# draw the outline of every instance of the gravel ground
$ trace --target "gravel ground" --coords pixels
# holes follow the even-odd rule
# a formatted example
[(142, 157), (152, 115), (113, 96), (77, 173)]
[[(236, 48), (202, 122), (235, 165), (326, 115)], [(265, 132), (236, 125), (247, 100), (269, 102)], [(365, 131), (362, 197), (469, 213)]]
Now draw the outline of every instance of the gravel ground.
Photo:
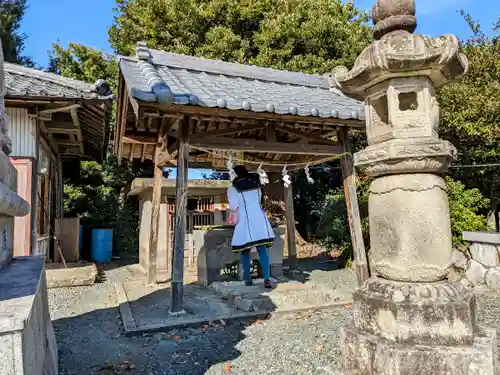
[[(350, 310), (346, 308), (333, 311), (319, 311), (282, 316), (264, 321), (251, 321), (225, 326), (221, 324), (194, 329), (184, 329), (135, 337), (126, 337), (121, 334), (122, 329), (113, 285), (115, 281), (123, 281), (131, 276), (124, 267), (107, 271), (107, 281), (93, 286), (67, 289), (49, 290), (49, 300), (59, 349), (60, 375), (111, 375), (120, 374), (143, 375), (197, 375), (248, 374), (327, 375), (339, 370), (340, 350), (338, 342), (338, 329), (349, 320)], [(479, 297), (479, 323), (499, 329), (500, 301), (497, 294)], [(335, 272), (330, 272), (325, 278), (331, 281)]]

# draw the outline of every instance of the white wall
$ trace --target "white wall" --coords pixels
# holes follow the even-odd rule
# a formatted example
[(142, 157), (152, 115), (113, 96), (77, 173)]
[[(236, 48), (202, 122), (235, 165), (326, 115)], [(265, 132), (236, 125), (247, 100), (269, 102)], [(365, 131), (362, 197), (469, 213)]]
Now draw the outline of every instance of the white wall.
[(8, 133), (12, 143), (12, 151), (10, 156), (15, 157), (36, 157), (36, 150), (37, 146), (36, 137), (36, 119), (30, 119), (28, 115), (28, 110), (25, 108), (17, 108), (9, 107), (6, 108), (8, 119), (9, 132)]

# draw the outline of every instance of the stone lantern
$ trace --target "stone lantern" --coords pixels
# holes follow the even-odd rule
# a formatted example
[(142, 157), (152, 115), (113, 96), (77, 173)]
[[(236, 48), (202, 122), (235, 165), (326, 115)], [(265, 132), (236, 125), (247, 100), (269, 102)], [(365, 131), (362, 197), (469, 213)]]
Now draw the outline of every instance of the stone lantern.
[(451, 265), (452, 241), (449, 207), (444, 181), (439, 173), (445, 172), (456, 155), (456, 148), (447, 141), (438, 138), (439, 108), (435, 89), (466, 73), (468, 65), (466, 57), (459, 53), (459, 41), (454, 35), (447, 35), (436, 38), (413, 34), (416, 27), (415, 4), (413, 0), (377, 0), (372, 10), (374, 42), (361, 53), (350, 72), (344, 67), (335, 68), (332, 78), (337, 87), (348, 96), (365, 101), (368, 147), (354, 155), (355, 166), (364, 173), (375, 178), (369, 190), (369, 213), (372, 265), (377, 276), (371, 278), (354, 294), (353, 323), (341, 330), (344, 375), (372, 375), (496, 374), (496, 335), (494, 330), (478, 328), (475, 321), (475, 297), (459, 282), (448, 281), (447, 276)]

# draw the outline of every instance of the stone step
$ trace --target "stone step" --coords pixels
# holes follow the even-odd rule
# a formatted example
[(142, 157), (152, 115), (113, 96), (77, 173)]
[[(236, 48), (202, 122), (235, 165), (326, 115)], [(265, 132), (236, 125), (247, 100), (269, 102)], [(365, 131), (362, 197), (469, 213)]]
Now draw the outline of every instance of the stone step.
[(230, 307), (249, 312), (252, 311), (270, 311), (295, 309), (299, 307), (314, 306), (320, 306), (339, 301), (340, 299), (337, 293), (332, 289), (328, 289), (320, 288), (310, 282), (306, 284), (294, 281), (280, 283), (275, 285), (274, 289), (266, 289), (263, 285), (263, 280), (257, 280), (253, 286), (247, 286), (242, 282), (221, 282), (213, 283), (211, 287), (223, 298), (227, 300)]
[(46, 263), (46, 276), (48, 288), (76, 287), (77, 286), (90, 286), (94, 284), (98, 273), (96, 265), (93, 263), (80, 262), (78, 263), (67, 263), (65, 268), (62, 263)]

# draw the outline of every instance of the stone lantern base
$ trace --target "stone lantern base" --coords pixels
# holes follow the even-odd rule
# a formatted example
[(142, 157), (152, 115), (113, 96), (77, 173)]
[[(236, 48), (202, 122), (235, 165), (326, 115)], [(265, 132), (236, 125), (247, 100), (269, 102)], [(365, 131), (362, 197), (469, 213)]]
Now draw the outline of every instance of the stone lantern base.
[(344, 375), (460, 375), (496, 375), (497, 349), (496, 330), (478, 328), (475, 321), (475, 297), (459, 283), (449, 282), (427, 283), (412, 283), (396, 282), (373, 277), (367, 281), (363, 287), (354, 294), (354, 319), (352, 324), (341, 329), (342, 365)]

